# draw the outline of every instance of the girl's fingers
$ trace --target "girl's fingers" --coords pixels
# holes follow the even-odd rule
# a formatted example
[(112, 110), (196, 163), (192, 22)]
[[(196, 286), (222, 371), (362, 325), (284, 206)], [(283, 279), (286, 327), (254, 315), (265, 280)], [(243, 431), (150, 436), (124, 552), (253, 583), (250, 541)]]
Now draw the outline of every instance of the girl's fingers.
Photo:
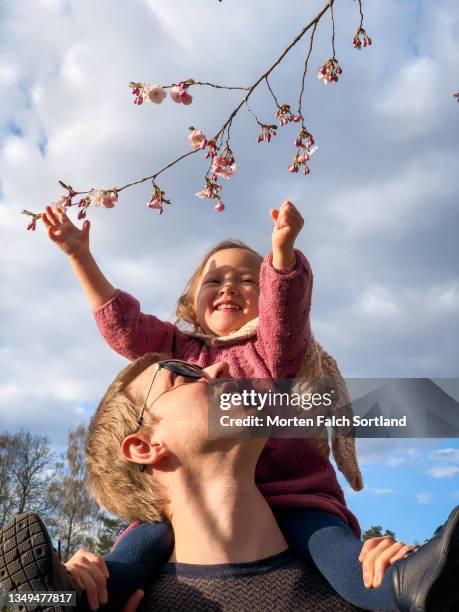
[(377, 546), (378, 546), (383, 539), (388, 539), (386, 538), (390, 536), (384, 536), (380, 537), (376, 537), (365, 541), (362, 547), (358, 560), (362, 563), (367, 553), (372, 550)]
[(59, 242), (59, 238), (56, 234), (56, 228), (52, 226), (49, 226), (48, 229), (48, 237), (54, 242)]
[(55, 227), (61, 224), (60, 221), (56, 215), (54, 210), (49, 206), (47, 206), (45, 210), (48, 218), (51, 225)]
[(400, 542), (395, 542), (394, 544), (379, 554), (375, 560), (374, 565), (374, 571), (372, 587), (377, 588), (381, 585), (385, 573), (390, 564), (390, 560), (404, 545)]
[(65, 212), (60, 208), (56, 207), (55, 211), (56, 215), (60, 221), (62, 223), (69, 220)]
[[(92, 555), (96, 560), (89, 559), (84, 557), (80, 560), (79, 565), (82, 569), (85, 572), (90, 576), (95, 585), (97, 598), (100, 603), (106, 603), (108, 599), (107, 587), (106, 583), (107, 577), (105, 572), (108, 572), (102, 559), (96, 555)], [(103, 570), (95, 563), (98, 563), (97, 558), (101, 560), (104, 568)]]
[(68, 569), (72, 577), (76, 582), (78, 586), (81, 590), (85, 590), (85, 586), (79, 574), (78, 568), (74, 567)]
[(85, 551), (82, 560), (84, 563), (89, 562), (92, 566), (96, 566), (102, 573), (105, 579), (109, 577), (109, 572), (105, 562), (103, 558), (99, 555), (90, 551)]
[(83, 591), (85, 589), (89, 607), (93, 610), (97, 610), (99, 607), (99, 603), (96, 583), (86, 569), (80, 568), (80, 577), (83, 583)]
[(45, 211), (44, 213), (41, 213), (41, 218), (46, 228), (49, 228), (51, 224)]
[(410, 551), (415, 549), (415, 546), (411, 545), (404, 545), (400, 550), (400, 551), (396, 553), (392, 558), (391, 556), (390, 563), (392, 564), (396, 562), (398, 560), (402, 558)]
[(89, 235), (90, 226), (90, 222), (89, 220), (85, 220), (82, 227), (82, 230), (85, 236)]
[[(365, 587), (369, 588), (373, 585), (373, 581), (375, 576), (375, 563), (378, 556), (381, 555), (384, 551), (392, 546), (394, 541), (393, 538), (384, 538), (372, 549), (368, 551), (363, 560), (362, 564), (363, 578)], [(394, 551), (390, 556), (396, 552)]]
[(139, 589), (132, 595), (122, 609), (122, 612), (135, 612), (137, 609), (141, 601), (144, 596), (144, 592), (143, 591)]

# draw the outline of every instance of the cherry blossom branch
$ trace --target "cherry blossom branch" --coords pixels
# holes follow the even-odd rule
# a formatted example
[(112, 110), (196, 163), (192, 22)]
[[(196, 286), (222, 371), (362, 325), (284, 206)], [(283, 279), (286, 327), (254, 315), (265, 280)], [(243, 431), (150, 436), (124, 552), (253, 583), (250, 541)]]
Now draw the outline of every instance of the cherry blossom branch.
[[(195, 195), (219, 200), (215, 210), (223, 210), (224, 206), (220, 200), (220, 193), (222, 186), (216, 183), (218, 177), (230, 178), (237, 170), (233, 154), (229, 146), (232, 122), (244, 105), (253, 116), (262, 129), (257, 141), (269, 141), (276, 132), (278, 125), (262, 123), (248, 104), (248, 100), (261, 82), (265, 81), (278, 109), (276, 115), (281, 126), (294, 122), (301, 121), (302, 127), (294, 144), (299, 148), (288, 171), (298, 172), (299, 167), (303, 165), (304, 175), (310, 173), (306, 163), (317, 148), (314, 144), (314, 139), (305, 127), (302, 112), (302, 102), (308, 65), (313, 47), (315, 33), (320, 19), (330, 9), (332, 25), (332, 49), (333, 55), (319, 70), (318, 76), (325, 83), (336, 82), (342, 71), (335, 57), (335, 22), (333, 10), (334, 0), (328, 0), (319, 13), (299, 33), (265, 72), (249, 87), (229, 86), (191, 79), (164, 86), (133, 82), (129, 84), (135, 97), (135, 104), (140, 105), (146, 99), (159, 105), (167, 95), (165, 89), (170, 89), (170, 97), (174, 102), (189, 105), (193, 99), (188, 90), (195, 85), (206, 86), (218, 89), (245, 91), (245, 95), (232, 111), (222, 126), (209, 141), (201, 131), (190, 128), (189, 143), (194, 149), (181, 155), (151, 175), (112, 189), (76, 191), (61, 181), (59, 183), (68, 193), (59, 197), (54, 204), (65, 209), (73, 205), (72, 198), (78, 195), (86, 196), (77, 203), (79, 209), (78, 218), (83, 219), (90, 204), (111, 208), (118, 202), (118, 193), (132, 186), (151, 180), (153, 184), (153, 192), (147, 206), (158, 210), (162, 213), (164, 203), (171, 204), (156, 183), (157, 177), (184, 159), (200, 150), (207, 150), (205, 157), (211, 159), (211, 164), (205, 176), (205, 189)], [(312, 28), (308, 52), (305, 60), (298, 106), (298, 115), (292, 113), (288, 104), (280, 104), (269, 82), (268, 77), (282, 61), (288, 53)], [(361, 21), (353, 42), (357, 48), (372, 43), (362, 28), (363, 18), (361, 0), (359, 0)], [(40, 213), (25, 210), (21, 211), (32, 218), (27, 229), (35, 229)], [(224, 141), (225, 145), (223, 152), (219, 154)]]

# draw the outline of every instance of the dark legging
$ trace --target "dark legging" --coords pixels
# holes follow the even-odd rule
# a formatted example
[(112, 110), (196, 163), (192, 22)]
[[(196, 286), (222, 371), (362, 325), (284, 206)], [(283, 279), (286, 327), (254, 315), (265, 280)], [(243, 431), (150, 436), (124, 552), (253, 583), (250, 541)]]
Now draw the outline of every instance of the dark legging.
[(362, 566), (358, 559), (363, 543), (348, 526), (335, 515), (325, 511), (304, 509), (288, 509), (275, 512), (277, 521), (289, 545), (300, 557), (309, 559), (314, 563), (330, 584), (344, 599), (358, 607), (370, 610), (381, 610), (388, 611), (398, 610), (392, 591), (392, 578), (393, 566), (388, 567), (380, 587), (368, 589), (363, 585)]
[[(331, 585), (344, 599), (358, 607), (370, 610), (379, 610), (392, 611), (397, 609), (392, 590), (391, 579), (393, 565), (386, 572), (381, 586), (376, 589), (366, 589), (363, 583), (362, 567), (358, 559), (362, 544), (352, 530), (335, 515), (324, 511), (308, 509), (287, 509), (278, 511), (275, 515), (279, 525), (290, 547), (301, 557), (313, 562)], [(173, 548), (173, 533), (166, 523), (144, 523), (127, 533), (105, 559), (110, 575), (108, 586), (110, 602), (124, 602), (134, 590), (145, 585), (157, 571), (162, 564), (167, 562)]]

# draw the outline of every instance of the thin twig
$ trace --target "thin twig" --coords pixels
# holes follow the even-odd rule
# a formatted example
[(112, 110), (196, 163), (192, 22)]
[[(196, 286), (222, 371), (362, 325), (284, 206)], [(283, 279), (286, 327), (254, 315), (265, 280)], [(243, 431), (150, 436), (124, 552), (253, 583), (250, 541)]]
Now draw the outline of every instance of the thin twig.
[(249, 88), (250, 87), (246, 87), (226, 86), (218, 85), (207, 82), (195, 81), (194, 85), (201, 85), (213, 87), (218, 89), (235, 90), (248, 90)]
[(313, 45), (314, 36), (316, 31), (317, 26), (317, 22), (316, 22), (312, 31), (310, 39), (310, 43), (308, 53), (305, 60), (304, 69), (302, 77), (302, 81), (301, 90), (299, 98), (298, 113), (301, 117), (303, 123), (302, 106), (302, 100), (304, 92), (305, 80), (306, 75), (310, 56), (312, 51)]
[(280, 106), (278, 100), (271, 87), (267, 77), (265, 77), (265, 79), (268, 89), (273, 97), (277, 107), (280, 108)]
[[(219, 89), (232, 90), (241, 90), (245, 91), (249, 89), (249, 87), (220, 85), (207, 82), (197, 81), (193, 79), (189, 79), (182, 82), (189, 82), (189, 85), (193, 85), (208, 86)], [(159, 85), (163, 89), (170, 89), (178, 84), (174, 83), (169, 85)]]
[(332, 46), (333, 58), (337, 57), (336, 56), (335, 45), (335, 26), (334, 13), (333, 8), (334, 0), (330, 0), (330, 7), (332, 26)]
[(359, 29), (362, 28), (363, 24), (363, 20), (364, 18), (363, 13), (361, 0), (358, 0), (359, 4), (360, 20), (360, 24)]
[(258, 125), (259, 125), (262, 127), (265, 125), (259, 120), (257, 116), (249, 105), (246, 99), (245, 101), (245, 105), (246, 103), (247, 108), (252, 115), (255, 119)]

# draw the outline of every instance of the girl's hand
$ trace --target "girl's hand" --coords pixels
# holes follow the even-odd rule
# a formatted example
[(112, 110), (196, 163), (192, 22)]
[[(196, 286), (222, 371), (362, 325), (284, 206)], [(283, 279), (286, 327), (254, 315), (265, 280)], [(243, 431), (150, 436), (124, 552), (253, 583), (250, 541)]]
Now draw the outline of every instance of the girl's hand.
[(70, 257), (77, 258), (89, 254), (89, 234), (90, 224), (89, 219), (85, 221), (81, 230), (73, 224), (64, 211), (60, 209), (47, 206), (44, 213), (42, 213), (42, 219), (47, 230), (49, 238), (60, 247), (63, 252)]
[(88, 604), (91, 610), (97, 610), (100, 605), (108, 602), (108, 596), (106, 583), (109, 573), (105, 563), (102, 557), (84, 549), (79, 549), (68, 562), (64, 564), (78, 585), (81, 590), (86, 592)]
[(384, 575), (389, 565), (400, 559), (409, 551), (416, 547), (394, 540), (391, 536), (383, 536), (369, 539), (364, 543), (358, 559), (362, 563), (363, 577), (364, 583), (366, 588), (376, 588), (381, 585)]
[(144, 596), (144, 591), (140, 590), (136, 590), (123, 607), (121, 612), (135, 612)]
[(304, 221), (298, 209), (289, 201), (284, 201), (279, 210), (275, 209), (271, 209), (270, 214), (274, 222), (274, 226), (272, 236), (273, 264), (275, 268), (287, 267), (293, 264), (295, 258), (293, 249), (295, 241), (300, 231), (304, 224)]

